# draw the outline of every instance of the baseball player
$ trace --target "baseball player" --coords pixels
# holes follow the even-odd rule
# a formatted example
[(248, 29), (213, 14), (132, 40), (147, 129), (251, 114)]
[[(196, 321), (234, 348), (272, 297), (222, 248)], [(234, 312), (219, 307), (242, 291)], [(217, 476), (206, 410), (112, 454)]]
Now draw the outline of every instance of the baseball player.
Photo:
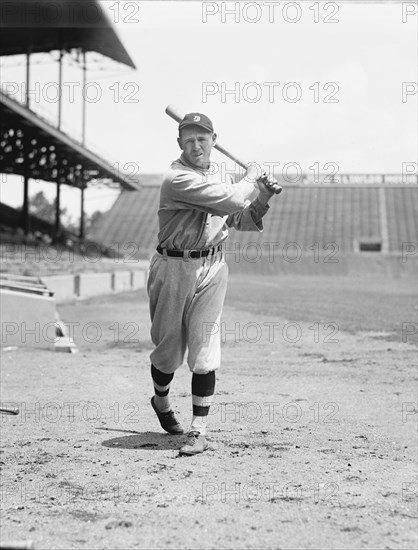
[[(227, 285), (228, 273), (223, 244), (228, 235), (228, 226), (240, 230), (261, 232), (263, 228), (262, 218), (268, 210), (268, 202), (274, 193), (270, 186), (278, 183), (274, 178), (265, 174), (257, 180), (252, 167), (242, 180), (234, 184), (231, 175), (224, 182), (210, 161), (211, 150), (217, 140), (211, 120), (202, 113), (189, 113), (180, 121), (178, 141), (182, 154), (171, 165), (164, 177), (160, 193), (158, 247), (151, 260), (147, 287), (149, 298), (151, 322), (151, 337), (155, 347), (151, 354), (151, 373), (155, 394), (150, 401), (163, 429), (171, 434), (183, 434), (184, 430), (172, 411), (169, 396), (170, 387), (175, 371), (183, 362), (187, 350), (187, 362), (192, 375), (191, 383), (193, 414), (186, 442), (180, 449), (180, 455), (194, 455), (207, 450), (206, 431), (207, 419), (215, 388), (215, 372), (221, 361), (221, 339), (219, 330), (208, 330), (208, 327), (219, 327)], [(251, 202), (250, 197), (255, 195), (254, 190), (258, 190), (258, 196)]]

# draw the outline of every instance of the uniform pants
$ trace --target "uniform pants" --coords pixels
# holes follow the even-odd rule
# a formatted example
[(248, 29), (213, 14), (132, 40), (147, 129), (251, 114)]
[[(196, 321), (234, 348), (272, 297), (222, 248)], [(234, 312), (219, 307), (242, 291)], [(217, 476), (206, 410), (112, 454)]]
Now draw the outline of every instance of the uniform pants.
[(222, 250), (203, 258), (197, 259), (186, 259), (166, 256), (156, 253), (151, 260), (147, 287), (149, 298), (151, 322), (151, 338), (155, 348), (150, 356), (152, 364), (159, 370), (167, 374), (172, 373), (184, 362), (186, 350), (188, 350), (187, 362), (191, 371), (197, 374), (206, 374), (219, 368), (221, 359), (221, 333), (220, 320), (227, 287), (228, 269)]

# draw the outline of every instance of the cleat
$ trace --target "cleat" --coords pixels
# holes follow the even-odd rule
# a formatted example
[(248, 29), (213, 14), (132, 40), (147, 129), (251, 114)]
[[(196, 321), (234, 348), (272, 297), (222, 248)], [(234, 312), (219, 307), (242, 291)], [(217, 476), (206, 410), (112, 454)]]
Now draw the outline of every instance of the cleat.
[(151, 399), (151, 404), (159, 420), (161, 426), (164, 430), (172, 435), (177, 435), (184, 434), (184, 430), (181, 425), (177, 420), (175, 416), (173, 411), (171, 410), (167, 412), (160, 412), (155, 405), (154, 400), (155, 395)]
[(187, 442), (184, 446), (180, 448), (179, 453), (181, 455), (186, 455), (190, 456), (202, 453), (208, 448), (208, 444), (205, 436), (196, 431), (191, 431), (188, 435)]

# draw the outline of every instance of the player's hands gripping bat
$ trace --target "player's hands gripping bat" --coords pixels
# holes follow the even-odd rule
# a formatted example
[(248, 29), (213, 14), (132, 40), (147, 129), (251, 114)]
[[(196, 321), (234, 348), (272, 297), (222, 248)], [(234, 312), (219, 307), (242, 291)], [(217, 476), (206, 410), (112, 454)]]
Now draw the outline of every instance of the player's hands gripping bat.
[[(278, 194), (282, 191), (282, 187), (278, 184), (277, 180), (273, 177), (263, 173), (260, 178), (256, 179), (261, 192), (266, 191), (270, 194)], [(217, 142), (216, 142), (213, 147), (218, 150), (233, 161), (246, 170), (252, 165), (241, 160)], [(180, 123), (184, 116), (174, 105), (168, 105), (165, 111), (168, 115), (179, 123)]]
[(261, 177), (257, 178), (257, 182), (260, 192), (268, 195), (271, 197), (274, 193), (278, 194), (282, 191), (282, 187), (278, 183), (276, 179), (272, 176), (267, 174), (264, 172)]

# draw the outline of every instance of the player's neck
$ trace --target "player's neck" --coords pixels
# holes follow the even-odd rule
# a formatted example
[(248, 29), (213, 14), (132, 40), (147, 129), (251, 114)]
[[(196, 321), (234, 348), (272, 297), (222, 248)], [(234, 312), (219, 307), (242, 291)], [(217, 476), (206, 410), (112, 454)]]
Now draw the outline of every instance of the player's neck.
[(201, 172), (207, 172), (210, 168), (210, 162), (206, 163), (202, 166), (201, 165), (197, 165), (187, 160), (183, 154), (182, 153), (180, 159), (181, 157), (182, 162), (189, 166), (195, 170)]

